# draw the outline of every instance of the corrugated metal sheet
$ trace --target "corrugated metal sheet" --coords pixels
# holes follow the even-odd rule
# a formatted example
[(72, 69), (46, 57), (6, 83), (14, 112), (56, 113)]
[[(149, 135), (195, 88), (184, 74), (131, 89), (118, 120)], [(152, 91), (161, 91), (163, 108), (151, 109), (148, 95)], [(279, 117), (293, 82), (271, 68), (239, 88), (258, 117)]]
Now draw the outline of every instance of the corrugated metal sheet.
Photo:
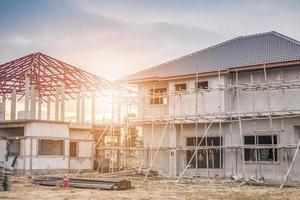
[(271, 32), (263, 33), (252, 35), (238, 37), (211, 47), (199, 51), (177, 59), (135, 73), (126, 77), (127, 80), (133, 80), (140, 79), (169, 77), (193, 74), (223, 70), (234, 67), (250, 66), (255, 65), (291, 61), (300, 60), (300, 42), (279, 33), (273, 31)]

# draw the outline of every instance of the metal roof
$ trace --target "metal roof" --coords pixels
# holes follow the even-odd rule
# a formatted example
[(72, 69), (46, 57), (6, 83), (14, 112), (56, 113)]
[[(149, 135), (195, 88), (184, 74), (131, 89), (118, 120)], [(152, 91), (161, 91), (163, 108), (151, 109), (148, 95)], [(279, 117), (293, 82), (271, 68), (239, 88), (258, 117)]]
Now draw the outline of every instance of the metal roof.
[(40, 96), (55, 96), (56, 88), (61, 87), (64, 82), (65, 88), (65, 94), (75, 99), (76, 95), (75, 94), (80, 92), (83, 87), (85, 91), (95, 91), (100, 93), (113, 88), (113, 84), (109, 81), (100, 77), (68, 64), (49, 56), (39, 52), (37, 52), (0, 65), (0, 94), (11, 95), (11, 94), (14, 87), (18, 95), (24, 95), (25, 91), (25, 78), (28, 77), (30, 81), (30, 84), (34, 84), (35, 88)]
[[(263, 64), (275, 63), (300, 60), (300, 42), (274, 31), (263, 33), (238, 37), (210, 47), (204, 49), (168, 62), (137, 72), (126, 77), (126, 80), (130, 81), (153, 78), (164, 78), (169, 77), (211, 72), (226, 70), (232, 68), (258, 65)], [(122, 81), (126, 81), (124, 77)]]

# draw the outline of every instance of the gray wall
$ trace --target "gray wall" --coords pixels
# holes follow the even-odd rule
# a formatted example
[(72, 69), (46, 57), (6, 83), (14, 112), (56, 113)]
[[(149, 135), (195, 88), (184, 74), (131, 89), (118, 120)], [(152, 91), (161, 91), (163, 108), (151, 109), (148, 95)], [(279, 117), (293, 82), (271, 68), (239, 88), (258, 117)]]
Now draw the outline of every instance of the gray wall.
[[(223, 112), (238, 112), (238, 105), (237, 98), (239, 95), (240, 106), (240, 112), (244, 113), (255, 112), (265, 112), (269, 111), (268, 100), (269, 99), (271, 111), (294, 110), (300, 110), (300, 88), (280, 88), (269, 90), (239, 90), (239, 94), (234, 90), (215, 90), (221, 86), (229, 86), (230, 82), (233, 87), (236, 83), (236, 77), (235, 72), (231, 74), (221, 75), (220, 79), (218, 76), (202, 77), (198, 79), (199, 81), (204, 80), (208, 80), (210, 90), (201, 92), (196, 95), (195, 92), (195, 85), (196, 79), (176, 80), (168, 82), (156, 82), (141, 84), (138, 86), (139, 95), (138, 118), (166, 117), (169, 116), (190, 116), (195, 115), (196, 111), (199, 114), (209, 114)], [(300, 81), (300, 67), (289, 67), (291, 68), (273, 69), (267, 69), (267, 80), (278, 83), (283, 80), (286, 81)], [(241, 72), (238, 74), (239, 80), (239, 84), (247, 85), (251, 86), (251, 75), (253, 78), (253, 84), (262, 84), (265, 80), (264, 72), (262, 68), (261, 70), (246, 72)], [(150, 105), (150, 90), (158, 87), (167, 87), (169, 93), (167, 105)], [(177, 83), (187, 83), (187, 93), (175, 93), (174, 85)]]
[[(167, 82), (159, 82), (143, 84), (139, 84), (139, 118), (152, 118), (165, 116), (176, 117), (192, 116), (196, 113), (201, 114), (210, 114), (222, 112), (239, 112), (243, 113), (256, 112), (268, 112), (270, 107), (270, 111), (294, 111), (300, 110), (300, 88), (279, 88), (267, 91), (265, 90), (255, 90), (249, 91), (243, 90), (239, 90), (240, 109), (238, 109), (237, 102), (238, 95), (234, 90), (216, 91), (212, 89), (206, 92), (199, 92), (197, 96), (198, 101), (196, 101), (196, 94), (193, 93), (196, 79), (186, 79)], [(261, 135), (274, 133), (278, 135), (278, 145), (296, 145), (300, 137), (300, 118), (295, 116), (294, 118), (276, 119), (271, 120), (273, 127), (271, 129), (269, 120), (242, 121), (242, 133), (240, 133), (238, 122), (231, 123), (222, 123), (222, 134), (224, 145), (241, 145), (241, 135), (253, 135), (255, 130), (265, 130), (257, 133)], [(258, 164), (249, 162), (245, 164), (246, 172), (246, 176), (260, 176), (260, 174), (267, 179), (282, 179), (290, 163), (295, 150), (279, 150), (277, 163), (264, 163)], [(191, 169), (187, 170), (187, 175), (212, 176), (217, 173), (223, 176), (228, 177), (234, 173), (242, 174), (243, 170), (242, 157), (242, 150), (230, 150), (228, 149), (223, 151), (224, 165), (224, 169)], [(186, 163), (186, 151), (177, 150), (176, 152), (171, 154), (170, 150), (159, 152), (152, 168), (173, 176), (180, 174)], [(190, 124), (178, 125), (169, 124), (162, 142), (162, 147), (174, 147), (178, 149), (186, 146), (186, 137), (195, 137), (196, 133), (195, 124), (191, 123)], [(280, 83), (283, 80), (298, 83), (300, 75), (300, 67), (295, 67), (291, 68), (266, 70), (268, 81)], [(168, 104), (161, 106), (157, 105), (153, 106), (144, 98), (155, 84), (155, 87), (162, 86), (166, 86), (171, 94), (169, 97)], [(159, 125), (154, 125), (153, 130), (151, 125), (143, 125), (144, 142), (145, 146), (157, 147), (164, 129), (164, 124)], [(261, 70), (239, 73), (239, 84), (250, 85), (252, 76), (254, 84), (262, 84), (265, 80), (264, 72), (262, 68)], [(217, 88), (220, 84), (228, 87), (230, 83), (235, 86), (235, 73), (223, 75), (220, 78), (216, 76), (201, 78), (199, 80), (209, 80), (209, 88)], [(298, 156), (291, 176), (292, 180), (300, 181), (300, 156)], [(187, 93), (178, 94), (174, 95), (174, 84), (183, 82), (187, 83), (188, 87)], [(220, 132), (219, 123), (213, 124), (207, 136), (219, 136)], [(145, 166), (149, 166), (151, 159), (151, 152), (146, 152), (145, 161)], [(204, 133), (204, 123), (198, 123), (198, 136)], [(274, 170), (277, 174), (274, 178)]]
[[(269, 124), (269, 120), (256, 120), (255, 123), (252, 121), (242, 121), (242, 134), (239, 130), (239, 122), (221, 124), (221, 133), (219, 124), (213, 124), (210, 128), (207, 134), (207, 137), (218, 136), (222, 136), (224, 146), (241, 145), (241, 135), (271, 135), (272, 133)], [(278, 180), (282, 179), (290, 163), (295, 151), (295, 149), (285, 151), (282, 149), (278, 151), (278, 160), (273, 166), (273, 162), (262, 162), (261, 164), (253, 162), (245, 162), (246, 177), (254, 176), (259, 178), (261, 176), (267, 179), (274, 179), (274, 170), (276, 170), (276, 179)], [(237, 150), (226, 149), (223, 153), (223, 169), (188, 169), (185, 175), (196, 175), (206, 177), (212, 177), (216, 174), (226, 177), (230, 177), (233, 173), (243, 174), (242, 153), (241, 149)], [(204, 135), (205, 129), (204, 124), (198, 124), (197, 133), (196, 131), (195, 124), (185, 124), (181, 127), (177, 124), (173, 130), (173, 124), (169, 124), (167, 128), (162, 140), (161, 147), (165, 147), (172, 146), (173, 141), (175, 141), (177, 149), (179, 149), (186, 146), (187, 137), (195, 137), (196, 133), (200, 137)], [(171, 156), (171, 151), (169, 150), (159, 151), (153, 163), (153, 169), (157, 170), (164, 174), (175, 176), (179, 174), (184, 168), (187, 162), (186, 151), (177, 150), (175, 154)], [(273, 120), (273, 134), (277, 135), (278, 141), (277, 146), (292, 145), (296, 145), (300, 137), (300, 118), (289, 118), (284, 120), (279, 119)], [(144, 125), (144, 142), (146, 147), (152, 147), (153, 151), (153, 155), (158, 146), (164, 130), (164, 125), (155, 125), (152, 138), (152, 129), (151, 125)], [(291, 173), (291, 179), (295, 181), (300, 181), (300, 157), (299, 155)], [(151, 160), (151, 152), (148, 152), (148, 157), (145, 155), (144, 167), (149, 167)], [(286, 159), (286, 152), (288, 155), (288, 159)]]

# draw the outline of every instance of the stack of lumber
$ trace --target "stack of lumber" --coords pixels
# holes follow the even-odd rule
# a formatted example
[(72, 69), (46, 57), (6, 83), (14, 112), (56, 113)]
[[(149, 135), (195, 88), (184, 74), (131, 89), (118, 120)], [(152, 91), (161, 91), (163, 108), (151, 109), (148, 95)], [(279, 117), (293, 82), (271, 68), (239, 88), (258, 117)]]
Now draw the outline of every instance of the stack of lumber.
[[(136, 176), (145, 176), (146, 172), (147, 174), (147, 169), (143, 169), (131, 168), (133, 169), (122, 170), (124, 171), (119, 171), (111, 173), (106, 173), (100, 175), (103, 177), (119, 177)], [(148, 175), (148, 177), (154, 177), (159, 176), (159, 173), (157, 171), (151, 170), (150, 171)]]
[[(127, 179), (106, 178), (96, 179), (73, 178), (69, 178), (69, 187), (82, 188), (98, 189), (115, 190), (124, 190), (132, 188), (131, 183), (131, 181)], [(38, 178), (40, 179), (34, 179), (33, 182), (34, 184), (48, 186), (55, 186), (59, 185), (62, 186), (63, 182), (63, 178), (61, 177), (51, 177), (47, 176), (49, 177)]]

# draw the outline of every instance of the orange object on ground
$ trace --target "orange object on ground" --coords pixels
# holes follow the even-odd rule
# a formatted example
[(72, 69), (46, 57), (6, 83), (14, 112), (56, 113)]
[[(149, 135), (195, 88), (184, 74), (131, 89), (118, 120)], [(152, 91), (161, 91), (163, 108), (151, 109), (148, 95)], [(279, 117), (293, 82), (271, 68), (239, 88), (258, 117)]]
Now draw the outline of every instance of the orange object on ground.
[(63, 184), (64, 189), (65, 188), (69, 187), (69, 180), (66, 175), (65, 177), (64, 175)]

